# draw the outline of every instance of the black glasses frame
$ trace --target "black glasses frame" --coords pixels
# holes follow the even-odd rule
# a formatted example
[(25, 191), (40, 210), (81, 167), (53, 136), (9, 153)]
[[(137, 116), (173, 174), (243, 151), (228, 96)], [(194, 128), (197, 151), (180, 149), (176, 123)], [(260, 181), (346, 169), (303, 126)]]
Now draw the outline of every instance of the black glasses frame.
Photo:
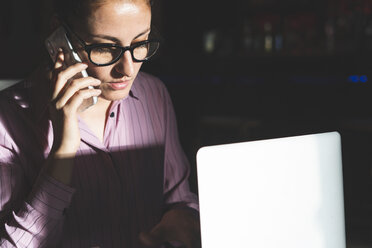
[[(103, 43), (91, 44), (89, 45), (73, 31), (71, 30), (67, 24), (63, 23), (63, 25), (65, 28), (67, 32), (67, 36), (71, 36), (68, 34), (70, 34), (74, 35), (87, 53), (89, 59), (91, 63), (97, 66), (108, 66), (113, 64), (117, 62), (123, 55), (126, 51), (130, 51), (132, 59), (135, 62), (145, 62), (149, 60), (156, 52), (160, 45), (160, 41), (155, 39), (152, 39), (138, 42), (129, 46), (124, 47), (116, 44), (108, 43)], [(102, 64), (96, 63), (91, 59), (91, 51), (96, 48), (100, 48), (101, 47), (113, 47), (117, 48), (121, 50), (119, 55), (112, 61), (111, 62)], [(141, 46), (145, 45), (150, 43), (156, 43), (158, 47), (152, 55), (142, 60), (139, 60), (134, 57), (134, 49)]]

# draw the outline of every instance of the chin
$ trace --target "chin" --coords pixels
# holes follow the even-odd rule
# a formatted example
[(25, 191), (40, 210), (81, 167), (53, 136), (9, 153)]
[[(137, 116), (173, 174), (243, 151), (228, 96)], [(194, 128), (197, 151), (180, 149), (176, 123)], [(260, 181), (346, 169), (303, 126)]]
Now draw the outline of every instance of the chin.
[(121, 99), (125, 98), (129, 95), (129, 91), (124, 91), (120, 92), (116, 91), (112, 91), (110, 92), (102, 92), (101, 97), (106, 100), (111, 101), (121, 100)]

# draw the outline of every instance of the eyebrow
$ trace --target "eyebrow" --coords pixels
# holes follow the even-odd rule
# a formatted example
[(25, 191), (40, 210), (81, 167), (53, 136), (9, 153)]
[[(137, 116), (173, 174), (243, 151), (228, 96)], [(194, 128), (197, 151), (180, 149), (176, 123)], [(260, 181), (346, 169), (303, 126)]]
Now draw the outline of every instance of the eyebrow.
[[(107, 35), (98, 35), (90, 34), (90, 36), (104, 39), (113, 41), (113, 42), (117, 43), (121, 43), (121, 41), (115, 37)], [(134, 40), (144, 35), (150, 31), (152, 29), (150, 28), (147, 29), (136, 36), (135, 36), (133, 40)]]

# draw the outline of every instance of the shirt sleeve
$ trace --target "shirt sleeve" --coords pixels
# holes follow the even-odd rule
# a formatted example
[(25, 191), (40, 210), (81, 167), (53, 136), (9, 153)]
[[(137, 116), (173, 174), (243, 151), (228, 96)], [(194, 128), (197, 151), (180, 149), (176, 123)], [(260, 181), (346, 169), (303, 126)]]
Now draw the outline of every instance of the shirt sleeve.
[(48, 176), (41, 174), (34, 185), (29, 185), (25, 171), (21, 169), (19, 155), (15, 153), (7, 135), (4, 131), (0, 129), (0, 247), (55, 247), (59, 240), (62, 232), (64, 217), (64, 211), (70, 204), (74, 189), (67, 186)]
[(165, 170), (165, 185), (164, 189), (165, 201), (166, 205), (183, 204), (198, 211), (199, 209), (197, 195), (190, 191), (189, 183), (190, 165), (188, 160), (180, 144), (179, 139), (176, 119), (172, 101), (166, 89), (164, 91), (164, 96), (166, 109), (165, 120)]

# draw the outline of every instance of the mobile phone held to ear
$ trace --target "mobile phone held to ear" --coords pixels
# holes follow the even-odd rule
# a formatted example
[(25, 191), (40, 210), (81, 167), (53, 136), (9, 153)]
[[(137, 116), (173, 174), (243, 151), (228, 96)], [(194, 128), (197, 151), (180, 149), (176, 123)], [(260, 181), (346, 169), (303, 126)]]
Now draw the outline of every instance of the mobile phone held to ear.
[[(66, 68), (74, 64), (82, 62), (81, 58), (78, 55), (76, 51), (74, 51), (73, 47), (67, 36), (66, 29), (62, 26), (58, 27), (45, 41), (45, 45), (48, 52), (53, 62), (55, 62), (57, 58), (59, 48), (63, 49), (64, 55), (64, 67)], [(83, 102), (79, 108), (79, 111), (83, 111), (93, 105), (97, 103), (97, 98), (95, 95), (94, 97), (87, 99)], [(72, 78), (72, 79), (84, 77), (89, 77), (85, 69), (83, 71)], [(91, 89), (94, 87), (90, 86), (87, 88)]]

